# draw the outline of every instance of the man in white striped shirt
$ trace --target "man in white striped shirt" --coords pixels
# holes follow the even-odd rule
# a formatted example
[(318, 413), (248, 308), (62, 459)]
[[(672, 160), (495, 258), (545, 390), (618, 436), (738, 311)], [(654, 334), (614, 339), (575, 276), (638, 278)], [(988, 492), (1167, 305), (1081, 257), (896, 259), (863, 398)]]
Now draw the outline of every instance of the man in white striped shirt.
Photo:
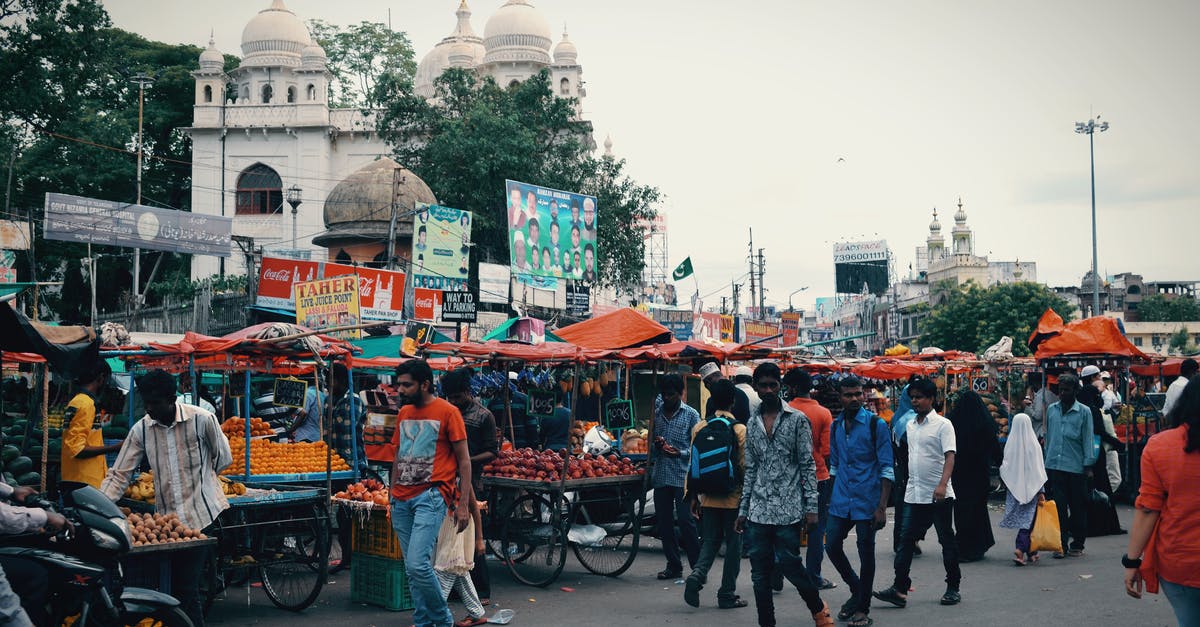
[[(229, 505), (219, 484), (218, 473), (233, 462), (229, 444), (215, 416), (202, 408), (177, 402), (175, 378), (164, 370), (154, 370), (143, 376), (137, 385), (148, 414), (132, 426), (129, 435), (100, 488), (106, 496), (117, 502), (131, 481), (133, 472), (145, 458), (154, 472), (157, 513), (174, 514), (190, 528), (205, 530)], [(172, 561), (172, 592), (195, 625), (203, 625), (203, 614), (198, 592), (198, 585), (204, 559)]]

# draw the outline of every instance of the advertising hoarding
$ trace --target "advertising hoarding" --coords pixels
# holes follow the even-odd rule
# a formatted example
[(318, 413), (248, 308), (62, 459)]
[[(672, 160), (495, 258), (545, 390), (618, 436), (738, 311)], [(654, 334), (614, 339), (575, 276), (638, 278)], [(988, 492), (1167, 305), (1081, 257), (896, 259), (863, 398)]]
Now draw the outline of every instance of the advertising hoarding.
[(743, 323), (745, 339), (745, 344), (752, 344), (756, 347), (779, 347), (783, 346), (781, 337), (774, 337), (774, 339), (765, 339), (780, 335), (780, 327), (778, 323), (751, 319), (743, 319)]
[(442, 295), (442, 321), (446, 322), (467, 323), (475, 323), (477, 316), (477, 306), (474, 294), (468, 291), (444, 291)]
[[(297, 324), (312, 330), (321, 330), (336, 327), (359, 324), (361, 320), (358, 279), (355, 275), (342, 276), (296, 283), (293, 287)], [(346, 339), (360, 339), (361, 329), (350, 330), (333, 332), (332, 336)]]
[(572, 281), (567, 283), (565, 292), (566, 296), (566, 311), (569, 316), (580, 317), (585, 316), (590, 308), (590, 286)]
[(442, 309), (442, 300), (443, 292), (439, 290), (420, 288), (414, 288), (414, 303), (413, 318), (417, 320), (433, 322), (437, 322), (441, 319)]
[(678, 309), (656, 308), (651, 310), (652, 316), (654, 320), (668, 329), (677, 340), (684, 341), (691, 339), (693, 333), (694, 319), (694, 312), (690, 309)]
[(480, 263), (478, 267), (479, 295), (479, 302), (508, 305), (509, 301), (510, 283), (510, 272), (508, 267), (500, 264)]
[(290, 310), (294, 308), (294, 283), (351, 274), (359, 276), (358, 286), (362, 318), (368, 320), (382, 320), (399, 322), (403, 320), (403, 303), (406, 275), (401, 272), (320, 262), (270, 257), (263, 257), (260, 269), (256, 305), (273, 309)]
[(0, 249), (7, 250), (28, 250), (31, 241), (30, 236), (29, 224), (23, 221), (5, 220), (0, 220)]
[(782, 312), (780, 316), (781, 328), (783, 335), (782, 340), (784, 347), (789, 347), (796, 346), (799, 342), (799, 335), (800, 321), (802, 314), (801, 312)]
[(226, 257), (231, 256), (232, 218), (180, 211), (56, 193), (47, 193), (45, 197), (44, 230), (43, 235), (46, 239)]
[(470, 237), (473, 220), (472, 212), (424, 203), (416, 203), (417, 212), (414, 219), (413, 267), (414, 287), (458, 291), (466, 290), (469, 270)]
[(857, 242), (841, 242), (834, 244), (835, 281), (837, 293), (859, 294), (863, 292), (865, 287), (867, 292), (878, 295), (887, 291), (889, 281), (888, 262), (888, 253), (886, 240)]
[(511, 266), (514, 274), (573, 279), (591, 283), (596, 282), (597, 227), (598, 209), (595, 197), (506, 180), (506, 190)]

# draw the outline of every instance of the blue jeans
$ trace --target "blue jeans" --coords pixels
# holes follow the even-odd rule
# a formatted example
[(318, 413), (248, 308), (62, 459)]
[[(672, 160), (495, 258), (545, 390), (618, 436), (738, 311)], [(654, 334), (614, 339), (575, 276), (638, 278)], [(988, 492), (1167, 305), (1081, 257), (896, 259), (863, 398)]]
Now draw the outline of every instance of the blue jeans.
[[(826, 549), (831, 563), (849, 587), (856, 602), (855, 610), (869, 615), (876, 566), (875, 561), (875, 543), (876, 531), (873, 520), (853, 520), (832, 516), (829, 520)], [(860, 565), (860, 572), (856, 574), (849, 561), (843, 547), (851, 527), (855, 528)]]
[(1190, 587), (1176, 584), (1160, 578), (1159, 583), (1174, 611), (1179, 625), (1184, 626), (1200, 625), (1200, 588)]
[(448, 513), (441, 492), (434, 487), (407, 501), (392, 499), (392, 523), (404, 556), (406, 573), (414, 605), (413, 620), (416, 627), (443, 627), (452, 625), (454, 621), (434, 571), (433, 564), (437, 539), (443, 520)]
[[(684, 497), (684, 488), (680, 487), (665, 486), (654, 488), (653, 496), (658, 529), (667, 563), (667, 570), (673, 573), (682, 573), (682, 559), (679, 552), (680, 544), (684, 550), (690, 567), (694, 567), (698, 558), (700, 549), (699, 535), (688, 504)], [(675, 529), (677, 524), (680, 536), (676, 538)]]
[(824, 606), (816, 586), (808, 574), (799, 555), (801, 522), (789, 525), (771, 525), (746, 522), (746, 543), (749, 549), (752, 582), (759, 625), (763, 627), (772, 627), (776, 625), (771, 577), (772, 571), (776, 568), (780, 569), (784, 577), (795, 586), (811, 613), (820, 612)]
[(816, 525), (809, 530), (806, 560), (806, 564), (809, 575), (819, 587), (823, 578), (821, 574), (825, 548), (825, 540), (829, 514), (829, 508), (834, 481), (832, 478), (818, 482), (818, 519)]

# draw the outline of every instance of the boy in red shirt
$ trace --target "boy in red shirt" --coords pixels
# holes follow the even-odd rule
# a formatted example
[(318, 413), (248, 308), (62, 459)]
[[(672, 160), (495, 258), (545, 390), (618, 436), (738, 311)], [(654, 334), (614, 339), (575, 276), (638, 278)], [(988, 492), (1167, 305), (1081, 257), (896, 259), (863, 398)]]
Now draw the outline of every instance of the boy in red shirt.
[(446, 626), (454, 622), (433, 567), (437, 537), (445, 517), (451, 508), (459, 533), (465, 529), (470, 517), (471, 469), (464, 422), (458, 409), (433, 394), (433, 373), (425, 360), (410, 360), (397, 367), (397, 387), (406, 404), (400, 409), (392, 442), (396, 452), (391, 475), (392, 523), (402, 549), (414, 607), (413, 620), (417, 627)]

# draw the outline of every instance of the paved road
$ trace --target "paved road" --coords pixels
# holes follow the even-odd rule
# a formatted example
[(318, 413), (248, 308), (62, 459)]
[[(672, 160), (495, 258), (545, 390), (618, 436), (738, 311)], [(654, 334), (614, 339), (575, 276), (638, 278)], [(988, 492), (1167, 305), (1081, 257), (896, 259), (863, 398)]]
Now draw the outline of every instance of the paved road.
[[(1125, 551), (1126, 535), (1089, 539), (1086, 557), (1062, 560), (1044, 559), (1035, 567), (1015, 568), (1009, 559), (1013, 532), (996, 527), (1001, 513), (995, 510), (992, 523), (998, 540), (983, 562), (963, 565), (962, 604), (953, 608), (938, 605), (944, 575), (934, 542), (925, 542), (926, 554), (913, 561), (914, 588), (906, 610), (876, 605), (871, 614), (877, 625), (915, 626), (942, 625), (1134, 625), (1148, 627), (1176, 624), (1163, 595), (1150, 595), (1138, 602), (1124, 595), (1119, 557)], [(664, 566), (660, 550), (651, 548), (641, 551), (632, 568), (620, 578), (610, 579), (588, 575), (569, 552), (562, 578), (546, 590), (517, 585), (499, 564), (492, 562), (494, 604), (516, 609), (515, 626), (601, 625), (620, 626), (645, 625), (731, 626), (755, 624), (754, 606), (736, 610), (717, 610), (714, 584), (702, 591), (702, 607), (696, 610), (682, 603), (682, 585), (656, 581), (653, 574)], [(386, 611), (350, 603), (348, 572), (333, 577), (316, 604), (299, 615), (274, 609), (260, 588), (238, 589), (214, 604), (209, 625), (410, 625), (411, 613)], [(780, 625), (811, 625), (810, 618), (793, 588), (775, 596)], [(891, 526), (878, 535), (880, 565), (876, 588), (884, 588), (891, 579)], [(751, 599), (748, 562), (744, 562), (738, 593)], [(825, 597), (834, 608), (847, 598), (844, 583)], [(1132, 512), (1122, 507), (1121, 520), (1127, 527)], [(456, 617), (464, 615), (461, 605), (453, 604)], [(826, 576), (837, 580), (835, 571), (827, 567)], [(719, 579), (719, 563), (714, 571)]]

